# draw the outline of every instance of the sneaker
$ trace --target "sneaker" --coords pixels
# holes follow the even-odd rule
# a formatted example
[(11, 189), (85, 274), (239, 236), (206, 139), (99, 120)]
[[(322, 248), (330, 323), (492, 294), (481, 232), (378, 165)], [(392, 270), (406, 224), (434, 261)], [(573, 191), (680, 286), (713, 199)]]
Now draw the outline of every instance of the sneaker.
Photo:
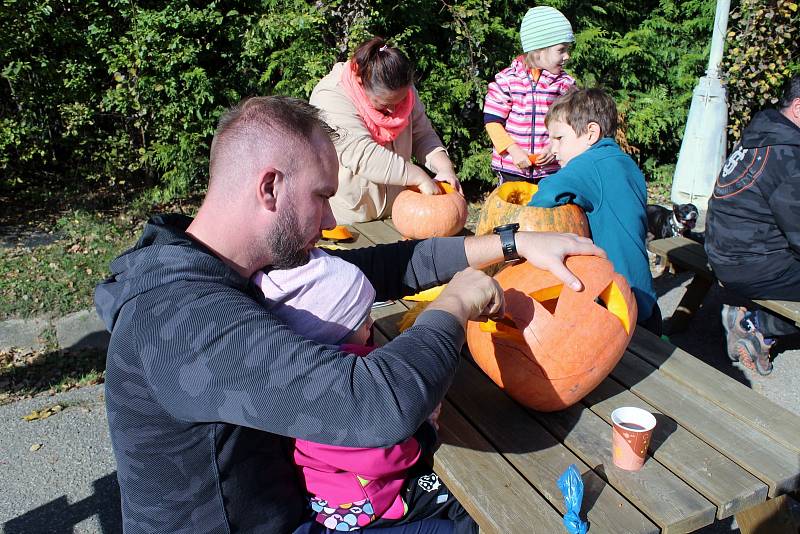
[(748, 330), (741, 326), (747, 311), (745, 307), (734, 307), (723, 303), (721, 315), (722, 324), (724, 328), (726, 336), (726, 343), (727, 353), (731, 361), (735, 362), (739, 361), (739, 355), (736, 346), (738, 342), (745, 337), (752, 328)]
[(743, 337), (736, 341), (735, 348), (738, 360), (747, 368), (756, 371), (763, 376), (769, 375), (773, 371), (773, 366), (770, 359), (770, 351), (776, 341), (767, 343), (760, 331), (753, 329)]

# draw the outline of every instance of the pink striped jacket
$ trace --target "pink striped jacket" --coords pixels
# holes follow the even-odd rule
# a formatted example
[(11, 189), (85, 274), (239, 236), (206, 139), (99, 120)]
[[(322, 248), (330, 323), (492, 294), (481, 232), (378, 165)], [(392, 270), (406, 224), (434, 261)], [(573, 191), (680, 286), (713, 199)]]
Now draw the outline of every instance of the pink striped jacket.
[[(550, 106), (556, 98), (562, 95), (575, 84), (575, 80), (563, 71), (557, 76), (543, 69), (538, 79), (534, 82), (522, 55), (512, 61), (511, 65), (497, 74), (494, 82), (489, 83), (484, 103), (484, 122), (501, 122), (512, 139), (522, 148), (530, 153), (539, 153), (547, 147), (549, 140), (544, 121), (545, 116)], [(514, 165), (511, 157), (505, 151), (502, 155), (493, 149), (492, 166), (494, 170), (521, 176), (528, 180), (538, 180), (561, 169), (557, 162), (542, 166), (534, 165), (522, 171)]]

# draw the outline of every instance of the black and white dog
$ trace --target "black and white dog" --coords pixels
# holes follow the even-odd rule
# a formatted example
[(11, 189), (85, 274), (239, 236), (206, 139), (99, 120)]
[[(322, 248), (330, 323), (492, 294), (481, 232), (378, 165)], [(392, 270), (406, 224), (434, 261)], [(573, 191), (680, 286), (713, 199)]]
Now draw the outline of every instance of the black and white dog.
[(648, 230), (647, 240), (667, 238), (677, 236), (687, 236), (694, 228), (697, 222), (699, 213), (697, 208), (694, 204), (689, 203), (685, 204), (674, 204), (672, 210), (658, 205), (647, 205), (646, 211)]
[[(703, 236), (692, 231), (696, 225), (699, 214), (697, 207), (693, 204), (674, 204), (672, 210), (658, 205), (647, 205), (646, 209), (647, 223), (647, 245), (654, 239), (659, 239), (677, 236), (684, 236), (697, 241), (702, 241)], [(661, 276), (666, 269), (667, 265), (662, 259), (648, 250), (648, 255), (651, 273), (654, 278)]]

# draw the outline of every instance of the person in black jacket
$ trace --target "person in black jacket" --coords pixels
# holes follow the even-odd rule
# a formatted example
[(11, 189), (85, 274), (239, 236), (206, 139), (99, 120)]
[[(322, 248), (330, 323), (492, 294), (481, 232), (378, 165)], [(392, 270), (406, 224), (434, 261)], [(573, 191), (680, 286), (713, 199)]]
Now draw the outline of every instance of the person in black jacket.
[[(757, 113), (743, 132), (742, 139), (728, 158), (717, 180), (709, 203), (705, 247), (712, 268), (724, 286), (743, 296), (753, 299), (771, 299), (800, 301), (800, 76), (796, 75), (785, 83), (778, 109), (768, 109)], [(798, 328), (763, 310), (723, 305), (722, 315), (729, 357), (766, 376), (773, 370), (769, 352), (778, 337), (799, 332)]]
[[(382, 300), (394, 299), (449, 281), (448, 286), (407, 331), (362, 358), (333, 346), (316, 343), (294, 332), (267, 309), (264, 297), (249, 279), (257, 269), (288, 268), (304, 264), (322, 231), (336, 225), (328, 200), (336, 193), (338, 162), (331, 138), (334, 134), (307, 102), (283, 97), (260, 97), (247, 100), (222, 116), (211, 147), (209, 190), (195, 218), (173, 215), (152, 217), (137, 245), (111, 263), (111, 276), (95, 289), (95, 307), (111, 332), (105, 382), (107, 412), (121, 495), (124, 533), (253, 533), (318, 532), (321, 525), (304, 519), (304, 496), (288, 451), (293, 438), (351, 447), (385, 447), (409, 438), (440, 402), (453, 379), (464, 338), (465, 321), (504, 313), (503, 293), (495, 281), (476, 269), (504, 259), (500, 235), (404, 242), (349, 251), (330, 251), (361, 268)], [(605, 254), (587, 239), (569, 235), (517, 232), (516, 252), (538, 267), (549, 269), (576, 290), (582, 285), (563, 263), (567, 254)], [(453, 529), (451, 521), (431, 520), (381, 532), (447, 533)], [(339, 417), (327, 417), (332, 405)]]

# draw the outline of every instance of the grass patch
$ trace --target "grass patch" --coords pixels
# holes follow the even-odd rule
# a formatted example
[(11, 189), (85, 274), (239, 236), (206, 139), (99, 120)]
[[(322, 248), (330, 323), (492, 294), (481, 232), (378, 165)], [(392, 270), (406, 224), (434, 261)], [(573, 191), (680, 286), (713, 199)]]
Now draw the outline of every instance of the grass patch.
[(24, 352), (15, 350), (7, 351), (0, 351), (0, 406), (20, 399), (47, 392), (53, 394), (84, 386), (103, 383), (105, 366), (105, 351), (90, 349), (69, 352), (50, 349), (42, 351)]
[(48, 244), (37, 246), (18, 245), (0, 250), (0, 277), (3, 281), (0, 291), (0, 319), (40, 316), (58, 317), (74, 311), (92, 307), (93, 287), (107, 275), (110, 261), (134, 243), (143, 221), (124, 214), (111, 216), (101, 213), (92, 213), (84, 211), (74, 211), (61, 216), (47, 233), (53, 241)]

